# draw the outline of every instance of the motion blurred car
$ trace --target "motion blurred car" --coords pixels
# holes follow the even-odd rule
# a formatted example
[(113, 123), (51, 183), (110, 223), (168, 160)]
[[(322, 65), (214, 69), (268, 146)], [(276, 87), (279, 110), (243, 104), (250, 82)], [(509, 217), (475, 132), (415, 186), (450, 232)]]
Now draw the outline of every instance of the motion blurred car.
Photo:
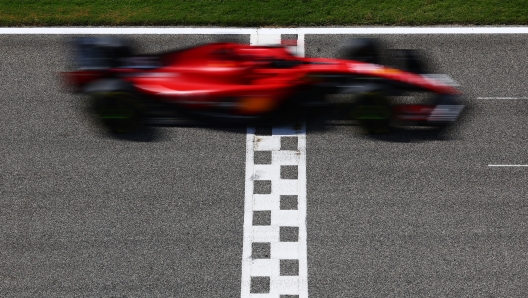
[[(368, 39), (353, 39), (344, 46), (346, 59), (305, 58), (292, 55), (285, 46), (254, 46), (228, 42), (207, 44), (160, 54), (146, 55), (137, 55), (126, 41), (115, 37), (77, 38), (73, 43), (75, 51), (75, 70), (61, 74), (70, 90), (90, 96), (94, 113), (103, 125), (117, 133), (130, 132), (146, 124), (158, 124), (171, 119), (194, 119), (218, 123), (234, 123), (257, 124), (279, 117), (289, 117), (301, 110), (316, 110), (331, 103), (327, 100), (327, 94), (351, 94), (352, 106), (346, 113), (350, 118), (360, 122), (368, 132), (387, 132), (393, 120), (420, 125), (442, 127), (455, 123), (464, 107), (456, 100), (461, 94), (447, 75), (424, 75), (415, 51), (403, 50), (396, 52), (405, 64), (402, 70), (378, 64), (378, 55), (375, 41)], [(426, 99), (421, 99), (419, 103), (395, 105), (391, 97), (413, 93), (427, 94)]]

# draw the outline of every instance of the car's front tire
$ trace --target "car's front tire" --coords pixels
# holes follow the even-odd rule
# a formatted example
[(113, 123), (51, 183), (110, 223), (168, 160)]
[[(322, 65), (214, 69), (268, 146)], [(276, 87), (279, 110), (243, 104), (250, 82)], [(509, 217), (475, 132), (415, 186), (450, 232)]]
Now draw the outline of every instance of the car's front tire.
[(365, 132), (378, 134), (383, 133), (389, 133), (392, 115), (392, 107), (388, 98), (380, 91), (372, 91), (374, 92), (369, 92), (359, 95), (351, 112), (352, 119), (359, 121)]

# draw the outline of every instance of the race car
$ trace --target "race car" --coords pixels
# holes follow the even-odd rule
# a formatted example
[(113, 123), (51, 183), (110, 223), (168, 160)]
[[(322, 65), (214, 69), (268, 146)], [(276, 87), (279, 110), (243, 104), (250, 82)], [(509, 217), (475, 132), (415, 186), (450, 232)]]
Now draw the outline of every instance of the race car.
[[(347, 115), (360, 123), (369, 132), (387, 132), (393, 121), (407, 122), (417, 125), (442, 127), (454, 123), (459, 117), (464, 106), (457, 101), (461, 93), (447, 76), (424, 74), (414, 51), (406, 50), (396, 52), (407, 64), (400, 69), (378, 64), (378, 55), (375, 41), (368, 39), (355, 39), (347, 43), (345, 58), (341, 59), (298, 57), (290, 53), (286, 46), (254, 46), (230, 42), (213, 43), (152, 55), (137, 55), (126, 41), (116, 37), (77, 38), (74, 42), (76, 70), (62, 73), (69, 90), (89, 95), (93, 102), (93, 111), (99, 121), (112, 131), (118, 133), (130, 132), (146, 124), (158, 124), (171, 119), (195, 119), (220, 123), (233, 123), (256, 124), (280, 117), (288, 117), (300, 110), (316, 110), (330, 104), (326, 96), (330, 94), (350, 94), (354, 102)], [(430, 102), (395, 105), (391, 98), (418, 92), (427, 94)]]

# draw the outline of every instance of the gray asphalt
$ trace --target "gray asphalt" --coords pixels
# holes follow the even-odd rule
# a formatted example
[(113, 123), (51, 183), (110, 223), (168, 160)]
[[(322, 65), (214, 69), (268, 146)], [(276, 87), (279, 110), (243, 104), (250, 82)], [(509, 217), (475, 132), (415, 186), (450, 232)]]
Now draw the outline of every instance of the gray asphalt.
[[(439, 71), (450, 75), (461, 84), (469, 108), (461, 124), (440, 136), (419, 130), (397, 130), (392, 135), (375, 138), (362, 136), (357, 127), (344, 126), (322, 129), (316, 125), (308, 126), (307, 153), (309, 293), (314, 297), (528, 297), (528, 208), (526, 184), (528, 173), (527, 168), (490, 168), (487, 164), (526, 164), (528, 100), (476, 100), (477, 97), (525, 97), (528, 93), (528, 78), (526, 48), (528, 36), (461, 35), (457, 36), (435, 35), (383, 36), (389, 47), (424, 49)], [(348, 36), (306, 36), (306, 52), (307, 56), (332, 56), (336, 47)]]
[[(145, 129), (127, 138), (113, 139), (83, 114), (84, 98), (61, 92), (56, 73), (68, 69), (64, 36), (0, 35), (0, 156), (0, 297), (238, 297), (240, 292), (245, 164), (245, 128), (222, 129), (187, 127), (168, 127)], [(308, 120), (307, 132), (308, 247), (309, 291), (311, 297), (528, 297), (528, 208), (526, 187), (528, 168), (490, 168), (487, 164), (528, 164), (526, 153), (528, 102), (524, 100), (477, 100), (476, 97), (528, 97), (526, 48), (528, 36), (520, 35), (400, 35), (383, 37), (393, 47), (424, 49), (435, 62), (439, 71), (447, 73), (460, 83), (469, 107), (462, 122), (443, 135), (420, 130), (398, 129), (391, 134), (374, 138), (362, 135), (357, 126), (330, 126)], [(131, 36), (143, 52), (157, 52), (216, 40), (214, 35), (195, 36)], [(334, 35), (326, 36), (306, 35), (306, 56), (331, 57), (341, 41), (352, 36)], [(249, 36), (230, 36), (237, 40), (249, 42)]]
[[(65, 49), (61, 36), (1, 36), (0, 51), (3, 58), (1, 62), (0, 153), (2, 157), (0, 204), (0, 297), (231, 297), (240, 291), (245, 161), (245, 128), (218, 130), (198, 128), (159, 128), (154, 131), (144, 130), (128, 139), (112, 139), (83, 115), (83, 98), (58, 91), (57, 73), (66, 68)], [(172, 37), (159, 42), (156, 37), (136, 37), (138, 45), (144, 50), (159, 51), (215, 40), (212, 36)]]

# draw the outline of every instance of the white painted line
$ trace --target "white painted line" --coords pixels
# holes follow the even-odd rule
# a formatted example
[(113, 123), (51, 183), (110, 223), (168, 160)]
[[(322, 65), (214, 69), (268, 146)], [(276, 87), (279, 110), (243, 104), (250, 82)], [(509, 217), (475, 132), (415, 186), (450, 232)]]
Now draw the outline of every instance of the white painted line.
[(482, 100), (528, 100), (528, 97), (477, 97), (477, 99)]
[(172, 35), (183, 34), (257, 34), (257, 28), (217, 28), (211, 27), (207, 28), (185, 27), (181, 28), (159, 27), (106, 27), (46, 27), (24, 28), (5, 27), (0, 29), (0, 34), (55, 34), (59, 35), (80, 34), (110, 35), (119, 34), (142, 34), (161, 35), (168, 34)]
[(101, 34), (105, 35), (122, 34), (232, 34), (263, 34), (267, 35), (288, 34), (356, 34), (360, 35), (381, 34), (401, 35), (406, 34), (528, 34), (528, 26), (499, 26), (497, 27), (362, 27), (326, 28), (322, 27), (316, 28), (250, 28), (194, 27), (101, 27), (27, 27), (23, 28), (7, 27), (0, 27), (0, 34)]
[(341, 34), (357, 34), (361, 35), (380, 34), (528, 34), (528, 26), (507, 27), (502, 27), (355, 27), (333, 28), (259, 28), (259, 34)]
[(502, 164), (504, 165), (489, 164), (488, 167), (528, 167), (528, 165), (514, 165)]
[(348, 28), (299, 28), (299, 33), (310, 34), (391, 34), (528, 34), (528, 26), (524, 26), (522, 27), (382, 27)]
[(303, 33), (298, 33), (297, 50), (297, 56), (302, 57), (306, 56), (305, 55), (305, 34)]
[[(283, 295), (297, 295), (302, 298), (308, 298), (306, 209), (306, 132), (304, 123), (301, 128), (285, 127), (273, 127), (271, 136), (256, 136), (254, 127), (248, 127), (246, 139), (246, 163), (243, 250), (242, 261), (241, 298), (262, 297), (279, 298)], [(255, 34), (250, 35), (251, 44), (280, 44), (282, 36), (275, 34)], [(262, 293), (251, 293), (251, 279), (258, 277), (269, 277), (269, 288)], [(280, 265), (282, 261), (292, 262), (298, 265), (298, 276), (282, 275)], [(260, 153), (264, 152), (271, 156), (271, 164), (255, 164), (254, 156), (256, 152)], [(292, 197), (282, 197), (297, 202), (297, 209), (281, 210), (281, 197), (287, 195)], [(288, 179), (281, 177), (281, 171), (283, 166), (297, 168), (297, 177)], [(269, 214), (269, 223), (255, 223), (264, 225), (253, 225), (254, 213)], [(283, 138), (297, 138), (297, 148), (281, 148), (281, 140)], [(266, 189), (270, 193), (260, 194), (255, 194), (255, 185), (263, 180), (272, 189)], [(269, 248), (268, 256), (260, 256), (252, 251), (254, 245), (262, 245)], [(281, 239), (281, 229), (290, 229), (293, 233), (292, 239)], [(300, 51), (295, 49), (296, 54), (304, 53), (304, 49)], [(298, 35), (303, 39), (305, 35)], [(304, 44), (303, 41), (297, 44)]]

